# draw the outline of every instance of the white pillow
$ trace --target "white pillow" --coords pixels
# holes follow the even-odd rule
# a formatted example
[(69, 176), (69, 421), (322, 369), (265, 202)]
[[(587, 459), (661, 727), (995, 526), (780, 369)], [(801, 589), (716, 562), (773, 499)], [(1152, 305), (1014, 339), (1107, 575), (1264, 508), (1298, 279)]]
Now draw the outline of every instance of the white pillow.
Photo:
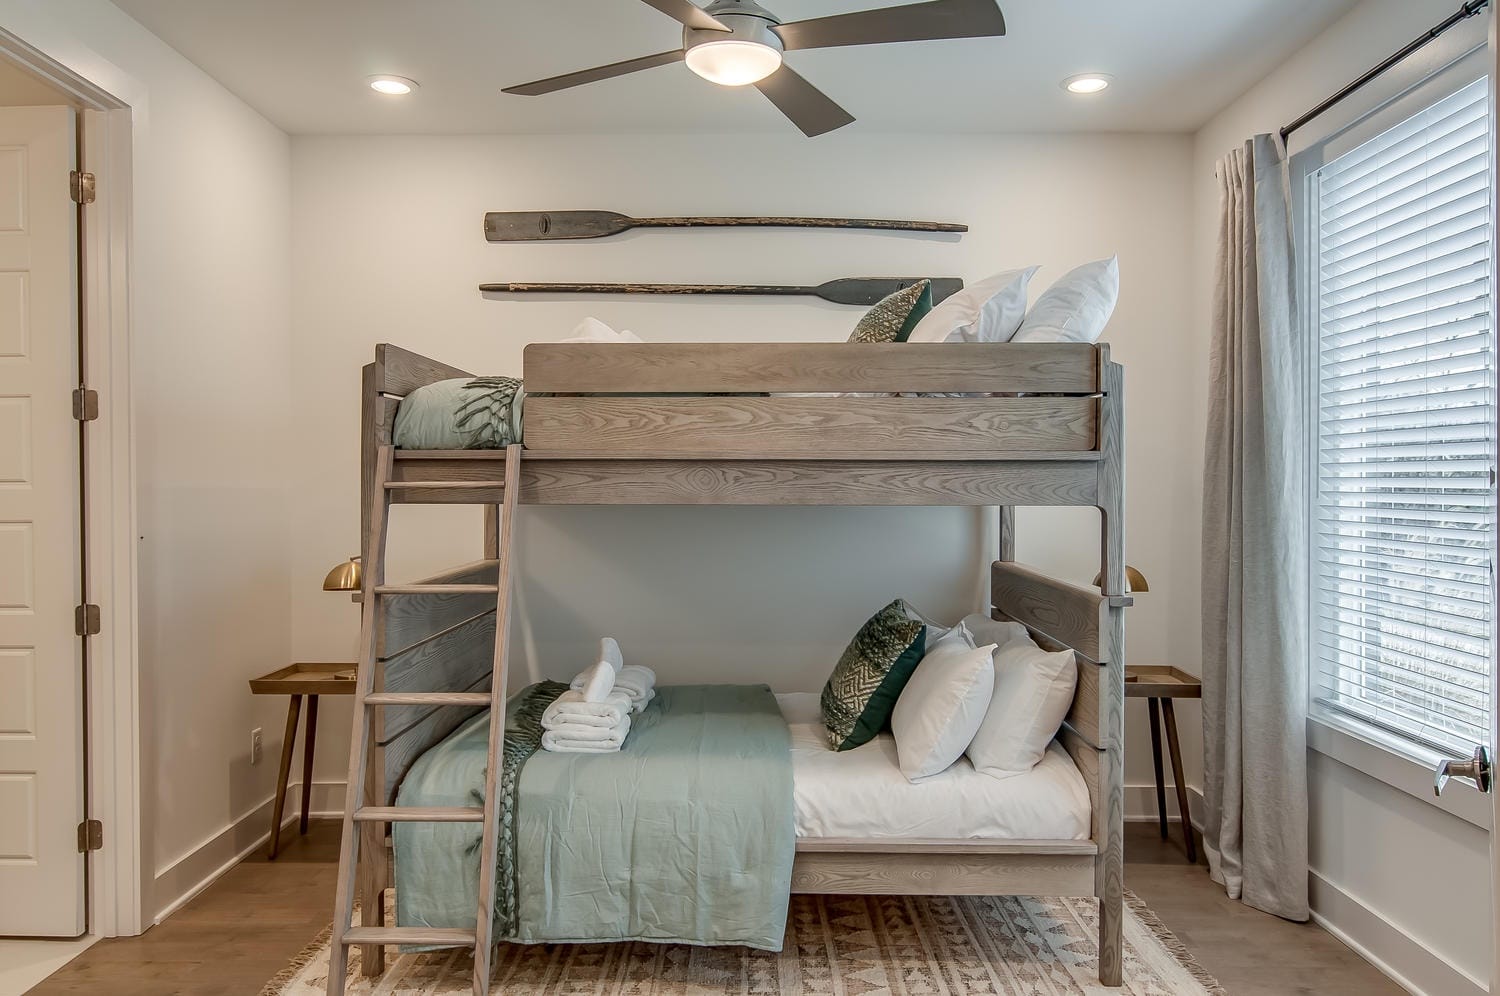
[(1066, 274), (1045, 291), (1026, 315), (1012, 342), (1077, 342), (1094, 343), (1098, 341), (1116, 305), (1119, 289), (1118, 258), (1113, 256), (1107, 259), (1084, 264)]
[(924, 633), (924, 647), (929, 653), (939, 641), (955, 631), (956, 627), (944, 625), (933, 620), (920, 611), (903, 601), (903, 608), (906, 615), (909, 619), (923, 623), (925, 628)]
[(1038, 268), (1033, 267), (1003, 272), (957, 292), (936, 305), (918, 324), (909, 337), (908, 342), (1005, 342), (1010, 340), (1022, 323), (1026, 310), (1028, 281)]
[(1012, 621), (997, 621), (981, 613), (975, 613), (964, 617), (961, 623), (968, 630), (976, 644), (994, 643), (998, 649), (1003, 649), (1012, 642), (1018, 640), (1030, 640), (1029, 632), (1022, 624)]
[(571, 337), (559, 341), (566, 343), (623, 342), (632, 343), (642, 343), (642, 339), (629, 330), (617, 332), (601, 321), (592, 317), (587, 317), (576, 326)]
[(926, 652), (899, 696), (890, 720), (901, 771), (912, 782), (944, 771), (963, 755), (982, 721), (992, 695), (994, 676), (992, 644), (976, 648), (967, 630), (960, 623)]
[(1029, 772), (1043, 756), (1062, 723), (1071, 704), (1078, 675), (1073, 651), (1045, 652), (1029, 639), (1014, 641), (994, 654), (995, 675), (991, 701), (977, 732), (966, 751), (976, 770), (1001, 778)]

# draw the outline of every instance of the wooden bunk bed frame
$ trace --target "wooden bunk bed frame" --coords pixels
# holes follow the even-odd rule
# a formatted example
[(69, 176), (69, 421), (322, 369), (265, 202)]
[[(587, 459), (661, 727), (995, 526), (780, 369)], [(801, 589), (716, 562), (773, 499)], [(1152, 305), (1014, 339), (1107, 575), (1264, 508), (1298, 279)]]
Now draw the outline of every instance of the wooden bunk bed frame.
[[(1001, 508), (1000, 544), (992, 570), (993, 616), (1022, 622), (1044, 648), (1074, 650), (1080, 678), (1060, 739), (1086, 781), (1093, 813), (1089, 840), (799, 839), (792, 878), (794, 892), (1078, 896), (1100, 899), (1098, 975), (1105, 986), (1119, 986), (1122, 975), (1124, 610), (1128, 605), (1123, 554), (1123, 375), (1103, 344), (560, 344), (527, 346), (524, 357), (526, 447), (518, 476), (520, 504), (995, 505)], [(430, 382), (474, 375), (389, 344), (363, 370), (363, 508), (367, 565), (380, 455), (390, 457), (390, 502), (483, 504), (486, 516), (481, 558), (418, 584), (495, 584), (505, 453), (493, 450), (437, 451), (388, 450), (400, 399)], [(449, 591), (393, 601), (379, 634), (377, 690), (488, 689), (497, 610), (493, 595)], [(1101, 511), (1102, 588), (1083, 588), (1014, 563), (1014, 506), (1091, 505)], [(393, 806), (399, 781), (416, 758), (479, 710), (472, 708), (388, 705), (373, 709), (364, 806)], [(390, 859), (359, 861), (356, 880), (365, 927), (383, 922), (383, 892), (394, 881)], [(998, 397), (773, 397), (760, 392), (897, 392), (1026, 394)], [(360, 828), (363, 855), (387, 854), (386, 824), (365, 822)], [(383, 948), (361, 945), (365, 975), (383, 972)]]

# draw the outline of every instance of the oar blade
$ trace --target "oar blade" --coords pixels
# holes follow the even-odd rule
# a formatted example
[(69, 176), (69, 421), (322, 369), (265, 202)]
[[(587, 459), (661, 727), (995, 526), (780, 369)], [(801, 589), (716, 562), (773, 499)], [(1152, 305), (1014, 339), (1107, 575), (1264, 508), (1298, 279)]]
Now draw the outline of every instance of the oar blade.
[[(814, 289), (816, 296), (834, 303), (849, 305), (871, 306), (891, 294), (910, 286), (924, 277), (899, 277), (877, 278), (843, 278), (825, 282)], [(934, 302), (950, 296), (964, 286), (960, 278), (925, 278), (931, 281)]]
[(635, 220), (625, 215), (608, 211), (567, 211), (563, 212), (489, 212), (485, 214), (484, 227), (487, 242), (543, 241), (597, 238), (625, 232), (633, 226)]

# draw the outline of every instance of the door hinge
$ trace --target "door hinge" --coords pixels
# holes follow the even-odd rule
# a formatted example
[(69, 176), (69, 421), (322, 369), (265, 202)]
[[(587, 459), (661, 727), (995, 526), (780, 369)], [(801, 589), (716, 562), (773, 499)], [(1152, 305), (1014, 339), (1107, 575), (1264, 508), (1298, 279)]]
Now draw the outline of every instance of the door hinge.
[(75, 633), (79, 636), (87, 636), (96, 635), (101, 632), (100, 608), (97, 604), (88, 603), (75, 607)]
[(81, 205), (92, 204), (96, 198), (96, 176), (91, 172), (72, 170), (70, 174), (70, 196), (73, 201)]
[(97, 391), (85, 388), (75, 388), (72, 393), (72, 402), (73, 418), (78, 421), (90, 421), (97, 420), (99, 416), (99, 396)]
[(77, 849), (79, 853), (84, 853), (99, 850), (103, 848), (103, 826), (100, 820), (86, 820), (77, 825)]

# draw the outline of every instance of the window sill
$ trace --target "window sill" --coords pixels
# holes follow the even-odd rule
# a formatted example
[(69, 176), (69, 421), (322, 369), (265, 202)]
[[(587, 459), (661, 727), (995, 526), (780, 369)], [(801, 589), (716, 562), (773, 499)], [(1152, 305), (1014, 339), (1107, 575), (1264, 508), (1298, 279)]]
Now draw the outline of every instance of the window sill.
[(1307, 740), (1309, 748), (1434, 807), (1487, 831), (1491, 828), (1493, 815), (1490, 797), (1473, 789), (1468, 783), (1453, 781), (1440, 797), (1433, 793), (1434, 769), (1441, 755), (1396, 740), (1373, 728), (1346, 717), (1315, 713), (1307, 719)]

